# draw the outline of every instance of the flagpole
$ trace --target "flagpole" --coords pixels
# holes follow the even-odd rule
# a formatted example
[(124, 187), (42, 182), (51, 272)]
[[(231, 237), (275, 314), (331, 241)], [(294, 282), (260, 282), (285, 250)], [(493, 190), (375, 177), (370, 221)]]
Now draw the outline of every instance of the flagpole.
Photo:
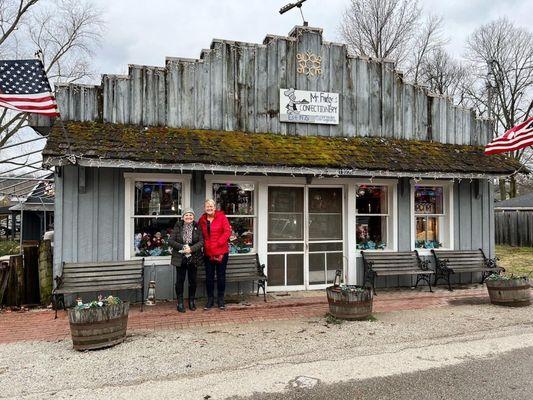
[[(61, 113), (59, 113), (60, 115), (59, 117), (55, 117), (55, 118), (59, 119), (60, 124), (62, 129), (63, 135), (67, 143), (68, 149), (69, 154), (71, 150), (71, 141), (66, 128), (63, 119), (62, 121)], [(42, 51), (39, 49), (34, 54), (37, 59), (42, 63), (43, 67), (43, 69), (46, 74), (46, 69), (45, 65)], [(54, 88), (54, 95), (55, 93), (55, 86)], [(56, 121), (53, 121), (51, 125), (54, 125), (52, 124)]]

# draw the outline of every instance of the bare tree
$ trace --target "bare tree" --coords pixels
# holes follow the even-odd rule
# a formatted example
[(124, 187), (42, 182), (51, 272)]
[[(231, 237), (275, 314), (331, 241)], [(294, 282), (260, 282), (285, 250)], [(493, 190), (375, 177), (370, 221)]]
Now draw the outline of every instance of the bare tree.
[(407, 63), (406, 77), (411, 78), (415, 84), (420, 84), (420, 75), (422, 66), (427, 63), (429, 55), (438, 50), (443, 51), (443, 49), (448, 40), (444, 38), (442, 31), (443, 18), (439, 16), (429, 15), (423, 25), (417, 31), (412, 41), (412, 42), (409, 60)]
[[(469, 86), (467, 93), (473, 104), (477, 106), (481, 113), (485, 110), (490, 117), (496, 118), (498, 128), (504, 131), (512, 127), (528, 116), (533, 104), (533, 33), (525, 29), (518, 27), (506, 18), (501, 18), (493, 22), (483, 25), (474, 31), (467, 41), (467, 57), (472, 64), (474, 74), (477, 79), (478, 84)], [(512, 175), (510, 179), (509, 195), (514, 198), (517, 194), (516, 183), (516, 175)], [(512, 156), (519, 161), (523, 159), (524, 150), (513, 152)], [(503, 200), (506, 195), (505, 183), (500, 181), (500, 192)]]
[(418, 0), (351, 0), (350, 4), (345, 11), (340, 27), (340, 34), (353, 53), (381, 59), (390, 59), (399, 64), (403, 63), (409, 52), (409, 45), (418, 29), (420, 23), (421, 9), (418, 4)]
[[(0, 0), (0, 57), (5, 58), (30, 58), (36, 53), (42, 58), (48, 76), (51, 80), (67, 82), (81, 80), (91, 76), (90, 65), (90, 58), (101, 37), (104, 25), (101, 16), (101, 12), (88, 0)], [(0, 148), (6, 144), (20, 129), (28, 125), (28, 113), (17, 113), (3, 109), (0, 113)]]
[(429, 52), (421, 62), (419, 70), (419, 79), (421, 83), (429, 87), (432, 92), (443, 95), (448, 96), (453, 98), (456, 104), (463, 105), (465, 100), (465, 88), (467, 84), (468, 73), (467, 68), (454, 58), (442, 48), (438, 47)]

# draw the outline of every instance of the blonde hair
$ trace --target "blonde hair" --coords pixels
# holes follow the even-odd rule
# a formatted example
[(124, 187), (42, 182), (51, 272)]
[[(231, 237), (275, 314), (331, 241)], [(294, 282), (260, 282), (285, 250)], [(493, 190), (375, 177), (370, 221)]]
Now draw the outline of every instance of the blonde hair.
[(214, 207), (216, 207), (216, 203), (213, 199), (209, 198), (210, 199), (206, 199), (204, 202), (204, 207), (206, 204), (210, 204)]

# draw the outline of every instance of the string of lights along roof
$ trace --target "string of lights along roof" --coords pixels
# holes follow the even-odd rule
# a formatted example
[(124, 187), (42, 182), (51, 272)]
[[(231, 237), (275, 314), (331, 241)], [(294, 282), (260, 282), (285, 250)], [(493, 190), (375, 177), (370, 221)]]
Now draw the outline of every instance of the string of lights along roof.
[(0, 60), (0, 107), (3, 107), (23, 112), (42, 114), (51, 117), (55, 117), (59, 116), (56, 100), (52, 93), (42, 62), (37, 59), (29, 59), (27, 60)]

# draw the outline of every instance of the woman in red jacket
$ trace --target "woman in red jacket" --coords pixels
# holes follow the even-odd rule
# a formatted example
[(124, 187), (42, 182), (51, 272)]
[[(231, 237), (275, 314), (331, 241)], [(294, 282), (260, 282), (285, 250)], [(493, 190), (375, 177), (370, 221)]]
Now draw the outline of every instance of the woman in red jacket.
[(222, 211), (216, 210), (216, 203), (211, 199), (207, 199), (204, 204), (205, 213), (200, 217), (199, 222), (204, 238), (204, 250), (206, 274), (206, 284), (208, 300), (204, 310), (208, 310), (214, 306), (214, 287), (215, 271), (217, 280), (217, 292), (218, 306), (221, 310), (225, 308), (224, 298), (226, 274), (226, 267), (228, 259), (229, 248), (228, 245), (232, 230), (228, 219)]

